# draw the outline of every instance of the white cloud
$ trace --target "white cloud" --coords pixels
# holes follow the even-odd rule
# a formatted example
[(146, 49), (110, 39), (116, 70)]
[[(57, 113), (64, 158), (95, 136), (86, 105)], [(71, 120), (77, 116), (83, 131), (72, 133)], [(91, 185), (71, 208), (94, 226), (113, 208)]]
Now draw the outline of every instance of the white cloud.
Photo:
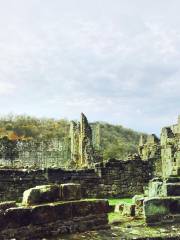
[(2, 82), (0, 82), (0, 95), (8, 95), (8, 97), (10, 93), (11, 94), (14, 90), (15, 92), (15, 88), (16, 88), (14, 84), (10, 83)]
[[(180, 111), (179, 107), (180, 95), (179, 85), (180, 73), (179, 69), (180, 49), (180, 18), (177, 10), (180, 3), (175, 0), (176, 6), (168, 1), (160, 0), (158, 2), (137, 0), (133, 1), (115, 0), (85, 1), (80, 0), (67, 2), (63, 1), (31, 0), (28, 4), (21, 0), (14, 0), (14, 5), (8, 5), (12, 1), (2, 2), (4, 8), (0, 8), (0, 79), (0, 95), (5, 96), (0, 103), (0, 108), (3, 113), (14, 112), (20, 113), (24, 112), (35, 115), (41, 116), (77, 118), (81, 111), (86, 112), (91, 120), (103, 120), (121, 124), (140, 130), (157, 132), (160, 127), (171, 121)], [(162, 11), (162, 8), (168, 8), (169, 11)], [(12, 99), (9, 94), (14, 95)], [(6, 22), (6, 26), (1, 23)]]

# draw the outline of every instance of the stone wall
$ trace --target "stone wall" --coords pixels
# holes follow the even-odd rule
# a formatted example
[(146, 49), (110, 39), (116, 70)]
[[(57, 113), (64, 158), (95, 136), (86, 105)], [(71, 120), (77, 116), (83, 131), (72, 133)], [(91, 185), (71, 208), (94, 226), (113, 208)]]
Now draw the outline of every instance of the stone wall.
[(140, 139), (139, 148), (138, 148), (141, 159), (145, 161), (148, 160), (152, 159), (154, 163), (155, 176), (159, 176), (165, 178), (171, 176), (176, 176), (180, 174), (180, 115), (178, 118), (178, 123), (174, 125), (162, 128), (160, 139), (160, 140), (153, 134), (148, 136), (147, 138), (143, 136)]
[(162, 169), (162, 173), (163, 177), (175, 176), (179, 174), (180, 174), (180, 126), (179, 117), (178, 122), (178, 124), (177, 125), (173, 125), (169, 127), (164, 127), (161, 132), (161, 152), (162, 164), (163, 168)]
[(102, 181), (101, 190), (99, 194), (102, 198), (103, 196), (114, 197), (130, 197), (135, 195), (136, 194), (141, 194), (146, 186), (147, 186), (148, 182), (152, 177), (153, 171), (153, 165), (151, 165), (151, 161), (134, 160), (122, 161), (114, 160), (113, 159), (106, 163), (104, 167), (99, 169), (99, 174), (101, 177)]
[(160, 141), (155, 134), (151, 134), (153, 135), (148, 135), (147, 137), (142, 135), (140, 138), (138, 149), (138, 151), (140, 158), (144, 161), (151, 161), (152, 165), (154, 165), (154, 175), (157, 176), (161, 176), (162, 174), (162, 167), (161, 152), (161, 148)]
[[(70, 154), (70, 142), (68, 138), (62, 139), (54, 138), (45, 141), (36, 139), (37, 140), (19, 140), (15, 141), (11, 140), (7, 140), (15, 145), (14, 149), (10, 146), (7, 147), (6, 141), (3, 145), (2, 143), (3, 139), (0, 139), (0, 165), (5, 166), (13, 166), (18, 168), (21, 167), (37, 168), (58, 167), (65, 167), (69, 164)], [(3, 148), (8, 149), (12, 151), (3, 151)]]
[(109, 208), (108, 202), (105, 200), (92, 201), (88, 200), (77, 200), (75, 201), (59, 202), (41, 205), (37, 205), (30, 207), (20, 207), (10, 208), (0, 213), (0, 239), (4, 240), (11, 239), (17, 239), (26, 240), (52, 238), (59, 236), (63, 234), (68, 234), (78, 232), (82, 232), (90, 230), (106, 229), (109, 228), (108, 223), (108, 215), (107, 215)]
[(71, 169), (76, 168), (76, 169), (84, 167), (92, 167), (94, 163), (102, 161), (102, 156), (101, 158), (99, 154), (100, 146), (100, 128), (99, 124), (94, 124), (93, 127), (88, 123), (86, 116), (82, 112), (80, 122), (76, 122), (72, 121), (70, 125), (69, 134), (65, 137), (60, 137), (45, 139), (20, 138), (14, 139), (10, 139), (6, 136), (0, 138), (0, 166), (9, 166), (18, 168), (27, 167), (35, 169), (39, 169), (51, 167), (52, 168), (66, 168)]
[(41, 170), (29, 170), (31, 171), (25, 170), (11, 170), (3, 169), (5, 170), (0, 169), (0, 199), (1, 201), (12, 200), (18, 200), (22, 198), (22, 195), (25, 190), (29, 188), (33, 187), (37, 185), (42, 185), (46, 183), (48, 183), (45, 172)]
[(22, 197), (23, 191), (29, 188), (39, 185), (58, 183), (70, 183), (68, 182), (80, 183), (82, 187), (82, 196), (86, 198), (95, 198), (118, 197), (125, 197), (134, 196), (135, 194), (139, 194), (143, 192), (143, 187), (147, 185), (148, 181), (153, 177), (152, 174), (153, 170), (150, 162), (146, 161), (136, 160), (123, 161), (110, 159), (105, 165), (99, 164), (95, 169), (79, 170), (67, 171), (60, 169), (34, 170), (15, 170), (0, 169), (0, 200), (20, 200)]

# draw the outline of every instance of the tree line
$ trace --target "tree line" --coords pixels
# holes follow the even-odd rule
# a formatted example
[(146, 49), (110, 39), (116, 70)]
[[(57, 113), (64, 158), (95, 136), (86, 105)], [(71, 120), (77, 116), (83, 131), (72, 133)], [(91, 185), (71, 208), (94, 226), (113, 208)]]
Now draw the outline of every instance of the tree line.
[[(38, 118), (30, 116), (22, 115), (18, 116), (14, 115), (9, 115), (0, 118), (0, 146), (1, 144), (0, 153), (0, 158), (3, 154), (7, 155), (10, 148), (11, 148), (13, 153), (17, 156), (15, 145), (18, 140), (24, 141), (33, 139), (39, 141), (45, 140), (44, 141), (54, 138), (62, 139), (69, 138), (69, 132), (70, 122), (65, 119), (59, 119), (61, 120), (46, 118)], [(137, 152), (137, 148), (139, 140), (141, 133), (132, 130), (124, 127), (120, 125), (115, 125), (109, 124), (105, 122), (96, 122), (91, 124), (100, 124), (100, 149), (102, 155), (104, 159), (112, 158), (123, 159), (129, 154)], [(6, 148), (2, 147), (6, 145), (10, 147)]]

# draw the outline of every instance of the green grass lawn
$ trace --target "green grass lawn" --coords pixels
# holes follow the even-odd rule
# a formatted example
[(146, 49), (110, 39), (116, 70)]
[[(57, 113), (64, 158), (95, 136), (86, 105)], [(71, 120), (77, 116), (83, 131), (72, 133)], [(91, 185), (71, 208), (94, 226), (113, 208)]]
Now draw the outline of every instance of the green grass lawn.
[(119, 204), (127, 203), (131, 204), (132, 203), (132, 199), (130, 198), (115, 199), (111, 198), (113, 199), (108, 199), (109, 203), (109, 205), (113, 206)]
[[(124, 204), (122, 203), (130, 204), (132, 203), (132, 199), (130, 198), (121, 198), (119, 199), (111, 198), (106, 200), (110, 201), (109, 202), (109, 205), (112, 206), (114, 206), (118, 204)], [(109, 223), (112, 224), (110, 223), (118, 222), (122, 220), (122, 216), (120, 212), (112, 212), (108, 214)], [(90, 199), (93, 200), (99, 200), (97, 199)]]
[[(120, 199), (114, 198), (108, 198), (110, 199), (107, 198), (108, 201), (110, 206), (114, 206), (118, 204), (121, 204), (126, 203), (127, 205), (127, 203), (131, 204), (132, 203), (132, 199), (130, 198), (118, 198)], [(92, 199), (87, 199), (85, 200), (89, 200), (93, 201), (94, 200), (94, 201), (99, 199), (95, 199), (96, 198)]]
[[(122, 203), (130, 204), (132, 203), (132, 199), (130, 198), (123, 198), (119, 199), (108, 199), (109, 203), (110, 206), (114, 206), (118, 204), (124, 204)], [(110, 224), (112, 223), (121, 221), (122, 217), (121, 213), (119, 212), (112, 212), (108, 214), (108, 219)]]
[(115, 222), (119, 222), (120, 221), (122, 217), (121, 213), (117, 212), (116, 213), (114, 212), (108, 214), (108, 219), (110, 224)]

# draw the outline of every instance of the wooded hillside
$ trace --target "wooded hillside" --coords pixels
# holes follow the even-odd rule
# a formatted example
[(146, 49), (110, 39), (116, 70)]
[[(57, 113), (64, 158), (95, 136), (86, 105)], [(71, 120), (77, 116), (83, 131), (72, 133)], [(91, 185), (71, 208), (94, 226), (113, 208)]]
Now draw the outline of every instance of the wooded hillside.
[[(10, 115), (0, 119), (0, 138), (3, 138), (5, 136), (12, 140), (16, 140), (20, 139), (27, 140), (33, 139), (42, 140), (46, 140), (52, 138), (60, 138), (64, 139), (69, 137), (69, 128), (70, 122), (65, 119), (58, 120), (45, 118), (41, 119), (29, 116), (16, 116)], [(91, 125), (100, 124), (100, 145), (101, 149), (104, 159), (112, 158), (113, 157), (119, 159), (125, 158), (128, 154), (132, 153), (137, 152), (137, 146), (139, 141), (140, 133), (137, 132), (130, 129), (125, 128), (120, 125), (113, 125), (103, 122), (96, 122)]]

